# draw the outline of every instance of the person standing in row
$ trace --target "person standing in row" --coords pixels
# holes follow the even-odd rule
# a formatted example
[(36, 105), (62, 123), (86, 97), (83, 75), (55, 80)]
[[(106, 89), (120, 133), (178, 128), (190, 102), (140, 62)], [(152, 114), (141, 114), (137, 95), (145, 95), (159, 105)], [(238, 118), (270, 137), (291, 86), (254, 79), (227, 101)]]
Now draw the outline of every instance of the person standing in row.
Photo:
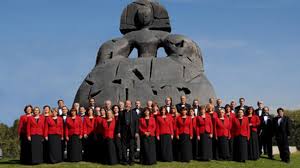
[(198, 99), (195, 99), (194, 98), (192, 107), (193, 109), (196, 117), (197, 116), (199, 115), (200, 107), (199, 100)]
[[(206, 109), (208, 114), (209, 114), (212, 121), (213, 126), (215, 122), (215, 121), (218, 117), (218, 113), (213, 110), (215, 109), (213, 105), (209, 104), (207, 106), (206, 104)], [(217, 160), (218, 156), (217, 143), (217, 139), (216, 141), (214, 130), (212, 130), (213, 137), (212, 138), (212, 145), (213, 159)]]
[(71, 114), (70, 117), (67, 118), (66, 122), (65, 131), (67, 143), (68, 159), (71, 162), (78, 162), (82, 160), (82, 142), (81, 142), (83, 131), (82, 126), (82, 122), (81, 117), (77, 116), (76, 109), (71, 109), (70, 114)]
[(239, 106), (236, 107), (235, 110), (237, 112), (241, 109), (243, 109), (245, 113), (247, 111), (248, 107), (245, 103), (245, 98), (240, 98), (239, 101)]
[(166, 109), (168, 114), (169, 113), (170, 113), (172, 105), (172, 98), (171, 97), (167, 97), (165, 100), (165, 104), (164, 106)]
[[(120, 137), (122, 142), (122, 157), (121, 162), (122, 164), (126, 164), (133, 165), (134, 163), (134, 153), (135, 139), (139, 136), (138, 131), (138, 116), (135, 111), (131, 109), (132, 105), (131, 101), (127, 100), (125, 103), (125, 109), (124, 111), (120, 113), (119, 118), (118, 127), (117, 129), (118, 137)], [(127, 155), (127, 151), (129, 148), (129, 158)]]
[(200, 108), (199, 115), (197, 118), (197, 126), (196, 124), (197, 131), (198, 147), (199, 147), (198, 152), (198, 157), (200, 161), (210, 161), (212, 158), (212, 146), (213, 128), (213, 124), (210, 116), (207, 112), (206, 114), (206, 110), (205, 106), (201, 106)]
[(145, 108), (140, 119), (139, 120), (139, 129), (141, 141), (141, 163), (145, 165), (151, 165), (156, 164), (156, 148), (155, 137), (156, 123), (154, 117), (151, 117), (150, 114), (150, 110), (149, 108)]
[(218, 157), (217, 159), (222, 160), (228, 160), (230, 159), (229, 144), (230, 135), (231, 125), (230, 120), (225, 114), (225, 110), (224, 108), (220, 108), (219, 111), (219, 117), (217, 118), (216, 119), (214, 123), (215, 137), (217, 141)]
[(195, 112), (193, 108), (190, 108), (189, 111), (188, 115), (190, 116), (192, 120), (193, 130), (192, 148), (193, 159), (196, 160), (198, 157), (198, 147), (197, 132), (197, 115), (196, 117)]
[(260, 125), (260, 121), (259, 117), (255, 114), (254, 108), (251, 106), (248, 108), (247, 115), (249, 121), (250, 131), (250, 138), (248, 142), (248, 159), (251, 160), (258, 160), (260, 156), (259, 147), (259, 143), (258, 138), (257, 129)]
[(122, 158), (122, 150), (121, 139), (122, 138), (118, 137), (117, 132), (117, 127), (119, 123), (120, 107), (117, 105), (115, 105), (111, 108), (113, 109), (114, 117), (116, 123), (115, 130), (115, 134), (114, 138), (116, 146), (116, 150), (119, 163), (120, 162)]
[(189, 162), (193, 159), (192, 152), (192, 145), (191, 141), (193, 137), (193, 128), (192, 121), (191, 117), (187, 115), (188, 109), (186, 106), (179, 109), (181, 109), (181, 116), (178, 116), (176, 119), (176, 137), (178, 140), (178, 147), (179, 161), (184, 162)]
[(45, 120), (43, 116), (41, 115), (40, 114), (40, 109), (39, 107), (35, 107), (33, 110), (33, 116), (29, 117), (28, 120), (27, 129), (27, 133), (28, 141), (32, 142), (31, 143), (31, 164), (38, 164), (43, 163), (43, 150), (44, 130)]
[(44, 133), (45, 139), (48, 143), (48, 158), (50, 163), (57, 163), (62, 162), (63, 158), (62, 153), (62, 144), (61, 142), (64, 138), (64, 128), (63, 119), (59, 116), (58, 115), (58, 111), (56, 108), (52, 110), (52, 116), (46, 118), (45, 123), (45, 131)]
[(249, 140), (250, 136), (250, 129), (248, 119), (247, 117), (244, 117), (244, 111), (243, 109), (239, 109), (237, 115), (237, 116), (233, 121), (232, 126), (232, 130), (233, 134), (232, 135), (234, 138), (234, 143), (233, 141), (234, 147), (233, 156), (233, 160), (239, 162), (245, 162), (248, 158), (248, 146), (247, 141)]
[(191, 108), (191, 105), (187, 103), (187, 99), (186, 96), (181, 96), (180, 99), (180, 104), (179, 102), (176, 106), (178, 112), (179, 112), (183, 111), (180, 109), (185, 108), (188, 110)]
[(290, 118), (284, 115), (284, 110), (283, 108), (279, 108), (277, 109), (277, 113), (278, 115), (274, 118), (273, 122), (275, 137), (280, 154), (281, 161), (288, 163), (290, 162), (290, 155), (289, 144), (288, 139), (291, 134), (290, 132), (291, 128), (291, 123)]
[(173, 125), (173, 121), (172, 116), (167, 114), (167, 111), (166, 106), (163, 106), (160, 111), (161, 111), (161, 115), (157, 117), (156, 122), (156, 135), (158, 142), (159, 149), (156, 153), (160, 153), (160, 160), (164, 162), (169, 162), (173, 161), (173, 156), (172, 143), (174, 132)]
[[(232, 124), (233, 121), (236, 116), (234, 110), (232, 110), (232, 106), (228, 104), (226, 104), (225, 107), (225, 112), (226, 116), (229, 120), (230, 126), (231, 129), (232, 128)], [(229, 156), (230, 156), (229, 160), (232, 160), (233, 154), (233, 144), (232, 129), (230, 130), (229, 134), (230, 132), (230, 134), (228, 142), (229, 144)]]
[(268, 155), (268, 158), (272, 160), (274, 159), (273, 156), (272, 142), (273, 132), (273, 125), (272, 120), (273, 122), (273, 116), (269, 114), (269, 109), (268, 107), (264, 107), (263, 110), (263, 114), (260, 118), (261, 123), (260, 128), (261, 128), (260, 133), (261, 144), (264, 152), (264, 154)]
[(118, 163), (118, 161), (114, 139), (116, 123), (112, 110), (108, 109), (110, 110), (107, 110), (106, 118), (102, 120), (103, 134), (104, 142), (104, 146), (105, 156), (104, 154), (105, 159), (105, 163), (109, 165), (114, 165)]
[[(49, 146), (48, 141), (44, 141), (43, 144), (44, 161), (45, 163), (49, 163), (49, 153), (48, 149), (49, 151)], [(46, 122), (47, 118), (49, 118), (51, 114), (51, 107), (49, 105), (45, 105), (43, 108), (43, 114), (42, 114), (44, 117)]]
[(21, 148), (20, 155), (20, 162), (23, 164), (29, 164), (31, 159), (30, 154), (31, 156), (30, 142), (27, 137), (27, 128), (28, 120), (31, 116), (32, 115), (33, 107), (30, 105), (26, 105), (24, 109), (24, 113), (26, 113), (20, 117), (18, 129), (18, 134), (20, 142), (20, 150)]
[(87, 113), (88, 115), (84, 117), (83, 126), (83, 132), (84, 138), (82, 142), (83, 144), (83, 148), (84, 152), (83, 159), (86, 161), (94, 161), (96, 160), (95, 155), (97, 154), (95, 148), (94, 149), (95, 143), (94, 138), (95, 132), (94, 134), (95, 118), (93, 114), (94, 112), (92, 108), (89, 108)]

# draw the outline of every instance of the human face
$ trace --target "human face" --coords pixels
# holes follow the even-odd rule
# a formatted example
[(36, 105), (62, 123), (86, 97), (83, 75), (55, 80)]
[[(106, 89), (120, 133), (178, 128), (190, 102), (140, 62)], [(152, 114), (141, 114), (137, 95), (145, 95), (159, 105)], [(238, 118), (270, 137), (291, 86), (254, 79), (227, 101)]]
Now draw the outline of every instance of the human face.
[(43, 112), (46, 116), (47, 115), (50, 113), (50, 108), (49, 107), (45, 107), (43, 110)]
[(186, 97), (185, 96), (181, 96), (181, 103), (184, 104), (186, 103)]
[(165, 101), (166, 105), (171, 105), (171, 100), (168, 96), (168, 99), (167, 97)]
[(144, 113), (144, 114), (147, 118), (150, 114), (150, 112), (147, 108)]
[(153, 103), (150, 99), (148, 102), (147, 100), (147, 107), (151, 108)]
[(235, 101), (231, 101), (230, 105), (233, 109), (236, 105), (236, 102)]
[(74, 110), (71, 111), (71, 115), (72, 117), (76, 116), (76, 111)]
[(222, 109), (220, 111), (220, 116), (223, 117), (224, 117), (225, 113), (225, 111), (226, 110)]
[(128, 110), (130, 110), (132, 106), (131, 101), (127, 100), (125, 103), (125, 108)]
[(116, 105), (113, 110), (116, 115), (119, 111), (119, 109)]
[(120, 101), (122, 102), (119, 102), (120, 109), (124, 109), (124, 105), (125, 107), (124, 102)]
[(38, 108), (34, 108), (34, 111), (33, 112), (35, 116), (39, 115), (40, 113), (40, 109)]
[(101, 114), (101, 116), (105, 116), (106, 114), (106, 112), (104, 108), (101, 108), (100, 112)]
[(260, 101), (257, 103), (259, 108), (262, 109), (264, 105), (263, 102)]
[(221, 106), (222, 102), (222, 100), (220, 99), (217, 100), (217, 105), (220, 106)]
[(186, 116), (187, 112), (187, 110), (182, 110), (182, 115), (185, 116)]
[(105, 107), (108, 109), (112, 108), (111, 107), (111, 102), (112, 101), (109, 100), (105, 101)]
[(239, 110), (238, 113), (238, 117), (241, 118), (245, 115), (244, 114), (243, 110)]
[(284, 116), (284, 111), (283, 110), (279, 110), (278, 113), (279, 116), (282, 117)]
[(162, 108), (161, 110), (161, 114), (164, 115), (166, 114), (166, 108)]
[(135, 104), (136, 108), (140, 108), (141, 106), (141, 102), (140, 101), (136, 101)]
[(58, 111), (56, 110), (52, 110), (52, 115), (53, 117), (57, 117), (58, 113)]
[(82, 114), (84, 114), (86, 111), (84, 107), (80, 107), (79, 112)]
[(68, 112), (67, 106), (66, 108), (65, 105), (62, 109), (62, 113), (65, 114), (69, 113)]
[(107, 113), (107, 118), (109, 119), (113, 118), (113, 114), (111, 110), (108, 110)]
[(65, 101), (61, 100), (58, 102), (58, 105), (61, 109), (64, 105), (64, 102)]
[(91, 116), (93, 116), (93, 109), (89, 109), (88, 111), (88, 115)]
[(245, 102), (245, 99), (241, 98), (239, 101), (240, 105), (243, 106), (244, 106)]
[(192, 103), (196, 106), (199, 106), (199, 101), (198, 100), (194, 100), (194, 103)]
[(94, 106), (95, 104), (95, 99), (91, 98), (89, 101), (90, 106)]
[(32, 113), (33, 110), (32, 107), (28, 106), (25, 111), (26, 111), (26, 113), (27, 115)]

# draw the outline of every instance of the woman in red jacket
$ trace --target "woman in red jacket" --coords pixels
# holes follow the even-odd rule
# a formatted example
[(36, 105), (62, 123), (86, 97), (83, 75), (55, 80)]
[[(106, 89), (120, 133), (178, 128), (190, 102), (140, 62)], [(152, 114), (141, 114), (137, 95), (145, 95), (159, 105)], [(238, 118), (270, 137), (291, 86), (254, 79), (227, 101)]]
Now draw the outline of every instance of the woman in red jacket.
[[(175, 137), (176, 133), (176, 118), (180, 115), (177, 110), (176, 106), (171, 106), (170, 110), (170, 114), (168, 114), (172, 117), (173, 129), (173, 134)], [(178, 151), (178, 140), (177, 138), (173, 138), (172, 144), (173, 156), (173, 160), (178, 161), (179, 152)]]
[[(44, 141), (43, 145), (44, 161), (45, 163), (49, 163), (50, 162), (49, 157), (49, 146), (48, 141)], [(51, 107), (49, 105), (45, 105), (43, 108), (43, 112), (42, 116), (43, 115), (45, 119), (45, 123), (47, 119), (51, 114)], [(46, 123), (45, 124), (46, 126)]]
[[(215, 107), (211, 104), (207, 104), (209, 105), (206, 105), (207, 112), (210, 116), (213, 124), (213, 126), (217, 117), (218, 119), (218, 113), (214, 111), (215, 109)], [(215, 137), (215, 133), (213, 129), (212, 147), (213, 157), (214, 160), (218, 160), (218, 156), (217, 152), (218, 154), (217, 147), (217, 141)]]
[(115, 144), (114, 141), (115, 136), (116, 122), (114, 118), (114, 115), (111, 109), (106, 112), (106, 117), (102, 122), (103, 132), (104, 144), (105, 150), (104, 148), (105, 154), (105, 163), (111, 165), (117, 164), (118, 162), (118, 161)]
[(190, 108), (189, 111), (189, 116), (190, 116), (192, 120), (193, 130), (192, 148), (193, 158), (194, 160), (198, 159), (198, 152), (199, 146), (198, 148), (197, 132), (196, 121), (197, 123), (197, 116), (195, 116), (195, 113), (194, 108)]
[(94, 135), (95, 144), (95, 148), (97, 152), (96, 161), (102, 163), (106, 162), (105, 161), (104, 157), (105, 155), (104, 150), (105, 146), (103, 145), (104, 143), (103, 134), (103, 126), (102, 122), (105, 120), (106, 116), (106, 112), (105, 108), (101, 107), (96, 107), (96, 110), (99, 111), (100, 115), (95, 118), (94, 125), (94, 129), (95, 137)]
[(151, 117), (150, 110), (149, 108), (145, 108), (140, 119), (139, 120), (139, 128), (141, 143), (141, 163), (147, 165), (157, 164), (156, 163), (156, 152), (155, 137), (156, 123), (154, 117)]
[(84, 137), (83, 142), (84, 155), (83, 156), (84, 160), (89, 161), (94, 161), (95, 159), (96, 151), (94, 145), (94, 132), (95, 118), (93, 114), (94, 113), (93, 108), (89, 108), (87, 112), (87, 116), (84, 117), (83, 126), (83, 133)]
[(237, 117), (233, 120), (232, 127), (232, 135), (234, 138), (233, 147), (234, 145), (233, 154), (233, 160), (236, 161), (240, 162), (244, 162), (247, 160), (248, 156), (247, 144), (250, 137), (250, 129), (248, 119), (248, 117), (244, 117), (244, 111), (243, 109), (239, 109), (237, 115)]
[(27, 129), (27, 137), (30, 142), (31, 140), (31, 164), (38, 164), (43, 163), (43, 151), (44, 129), (45, 121), (43, 116), (41, 114), (40, 116), (40, 111), (39, 107), (35, 107), (33, 111), (33, 116), (32, 116), (28, 118)]
[(45, 139), (48, 143), (48, 161), (51, 163), (57, 163), (62, 162), (63, 159), (62, 154), (62, 145), (61, 140), (65, 139), (64, 138), (63, 129), (63, 119), (59, 116), (58, 115), (58, 111), (57, 109), (53, 109), (52, 112), (52, 116), (47, 117), (45, 120), (45, 129), (44, 133)]
[(230, 137), (230, 132), (231, 126), (229, 118), (225, 116), (225, 109), (223, 108), (222, 107), (219, 111), (219, 117), (215, 119), (214, 127), (215, 133), (215, 137), (217, 141), (218, 157), (219, 160), (229, 160), (230, 156), (229, 149), (229, 143), (228, 141)]
[(75, 109), (71, 109), (70, 113), (70, 117), (67, 118), (65, 127), (65, 131), (67, 143), (67, 148), (68, 160), (71, 162), (78, 162), (82, 160), (82, 143), (81, 141), (83, 132), (82, 125), (82, 121), (80, 116), (77, 116), (77, 110)]
[(31, 159), (30, 157), (29, 157), (31, 153), (30, 150), (30, 143), (27, 138), (27, 129), (28, 119), (31, 115), (33, 108), (31, 105), (26, 105), (24, 109), (25, 114), (20, 117), (18, 128), (18, 134), (20, 142), (20, 150), (21, 148), (20, 155), (20, 162), (23, 164), (28, 164)]
[(193, 159), (192, 152), (192, 145), (191, 141), (193, 138), (193, 128), (192, 121), (191, 117), (187, 115), (188, 109), (184, 107), (182, 108), (181, 109), (181, 116), (178, 116), (176, 119), (176, 137), (178, 140), (178, 147), (179, 157), (179, 161), (186, 162), (188, 162)]
[(196, 126), (197, 130), (197, 134), (198, 144), (199, 149), (198, 150), (198, 156), (199, 160), (204, 161), (208, 161), (212, 159), (212, 144), (213, 130), (213, 126), (211, 118), (209, 114), (207, 113), (206, 112), (206, 107), (204, 106), (200, 106), (199, 116), (197, 118)]
[(173, 161), (172, 138), (173, 139), (174, 132), (173, 129), (173, 121), (172, 116), (167, 114), (167, 110), (165, 106), (163, 106), (160, 111), (161, 115), (159, 116), (157, 116), (156, 123), (156, 135), (159, 148), (158, 147), (157, 153), (161, 154), (160, 155), (160, 160), (165, 162), (169, 162)]
[(258, 160), (260, 156), (259, 147), (259, 143), (258, 139), (257, 128), (259, 127), (260, 123), (260, 118), (254, 113), (254, 109), (252, 106), (248, 108), (247, 113), (249, 122), (250, 130), (250, 138), (248, 142), (248, 159), (251, 160)]
[[(122, 158), (122, 150), (121, 139), (122, 138), (118, 137), (117, 132), (117, 126), (115, 128), (115, 136), (114, 140), (115, 138), (116, 149), (119, 162)], [(119, 119), (118, 121), (119, 117), (120, 112), (121, 113), (119, 105), (116, 105), (112, 106), (114, 117), (116, 124), (117, 125), (118, 125)]]
[[(226, 104), (225, 107), (225, 112), (226, 116), (229, 120), (230, 126), (231, 129), (232, 128), (232, 125), (233, 120), (236, 116), (235, 117), (235, 113), (231, 112), (233, 111), (230, 105), (228, 104)], [(230, 131), (229, 134), (230, 132), (230, 134), (228, 142), (229, 144), (229, 156), (230, 156), (229, 160), (232, 160), (233, 154), (233, 140), (232, 133), (232, 129)]]

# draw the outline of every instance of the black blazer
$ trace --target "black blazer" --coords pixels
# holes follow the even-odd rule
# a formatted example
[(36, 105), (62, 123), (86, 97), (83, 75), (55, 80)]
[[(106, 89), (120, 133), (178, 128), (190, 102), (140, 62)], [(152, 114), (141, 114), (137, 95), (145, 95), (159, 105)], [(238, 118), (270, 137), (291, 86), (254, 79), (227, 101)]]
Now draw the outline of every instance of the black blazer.
[(240, 105), (235, 108), (235, 112), (237, 113), (239, 109), (244, 108), (244, 113), (245, 115), (248, 109), (248, 106), (244, 105), (242, 108)]
[(280, 117), (278, 116), (274, 118), (273, 123), (273, 128), (275, 136), (275, 137), (290, 136), (291, 125), (291, 121), (290, 121), (289, 117), (285, 116), (283, 116), (281, 120), (280, 125), (278, 125), (278, 121)]
[(130, 112), (128, 112), (125, 110), (119, 113), (117, 128), (117, 133), (120, 133), (123, 138), (125, 134), (126, 136), (127, 131), (128, 128), (126, 124), (125, 113), (129, 113), (131, 114), (130, 131), (132, 137), (134, 137), (137, 132), (138, 134), (139, 122), (139, 118), (135, 110), (131, 109)]
[[(260, 109), (258, 107), (255, 111), (255, 114), (260, 117), (259, 115), (259, 111)], [(263, 109), (261, 109), (262, 111), (261, 115), (264, 115), (264, 113)]]
[[(182, 104), (183, 103), (180, 103), (176, 105), (176, 108), (179, 113), (181, 112)], [(191, 107), (191, 105), (187, 103), (186, 102), (185, 107), (189, 110)]]
[(134, 108), (133, 111), (137, 113), (137, 109), (139, 109), (140, 113), (139, 111), (138, 117), (140, 118), (143, 111), (143, 108)]
[[(263, 114), (260, 118), (261, 124), (260, 123), (260, 128), (261, 132), (260, 132), (262, 136), (266, 136), (271, 137), (273, 136), (273, 116), (267, 113)], [(264, 122), (264, 116), (268, 116), (268, 118), (267, 123)]]

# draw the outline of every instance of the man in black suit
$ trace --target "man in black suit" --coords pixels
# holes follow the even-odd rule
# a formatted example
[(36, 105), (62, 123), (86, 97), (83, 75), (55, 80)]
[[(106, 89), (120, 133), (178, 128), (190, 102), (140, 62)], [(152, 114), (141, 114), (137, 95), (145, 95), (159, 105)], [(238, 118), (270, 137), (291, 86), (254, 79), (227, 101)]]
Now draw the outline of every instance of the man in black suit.
[(167, 97), (165, 100), (165, 105), (164, 106), (166, 109), (169, 114), (172, 106), (172, 98), (171, 97)]
[(216, 101), (216, 105), (215, 108), (214, 106), (215, 110), (213, 110), (219, 114), (219, 110), (222, 108), (225, 108), (223, 107), (222, 106), (222, 101), (219, 97)]
[(141, 101), (137, 100), (135, 103), (135, 108), (133, 109), (137, 114), (140, 118), (143, 108), (142, 110), (141, 104)]
[(260, 118), (261, 123), (260, 128), (260, 134), (259, 134), (261, 141), (261, 145), (260, 149), (263, 148), (264, 152), (264, 154), (267, 154), (269, 159), (273, 159), (272, 143), (273, 131), (273, 121), (272, 123), (273, 118), (274, 117), (269, 114), (269, 109), (268, 107), (264, 107), (263, 109), (263, 113), (264, 113)]
[(186, 96), (181, 96), (180, 98), (181, 102), (180, 103), (176, 105), (177, 110), (180, 114), (182, 108), (184, 107), (188, 109), (188, 111), (191, 107), (192, 106), (185, 101), (187, 101)]
[[(135, 139), (138, 138), (138, 122), (139, 118), (137, 114), (134, 110), (131, 109), (132, 105), (131, 101), (127, 100), (125, 103), (125, 110), (122, 111), (119, 115), (119, 120), (117, 130), (117, 135), (120, 139), (121, 137), (122, 147), (122, 157), (121, 162), (122, 164), (126, 164), (133, 165), (134, 163), (134, 157)], [(129, 148), (129, 158), (127, 155), (127, 151)]]
[[(255, 114), (259, 117), (262, 118), (260, 117), (264, 114), (263, 109), (264, 106), (262, 105), (264, 105), (262, 101), (258, 101), (257, 104), (258, 108), (255, 110)], [(261, 137), (262, 136), (258, 135), (259, 145), (259, 151), (261, 155), (262, 152), (262, 146)], [(261, 129), (261, 126), (258, 126), (257, 128), (257, 132), (260, 133)]]
[(245, 113), (246, 111), (247, 113), (248, 107), (249, 106), (245, 105), (245, 98), (240, 98), (239, 101), (240, 105), (235, 108), (235, 110), (236, 112), (240, 110), (241, 109), (243, 109)]
[(258, 101), (257, 104), (258, 108), (255, 110), (255, 114), (260, 117), (263, 115), (263, 109), (264, 105), (262, 101)]
[(289, 118), (288, 117), (284, 115), (284, 109), (282, 108), (278, 108), (277, 110), (278, 116), (275, 117), (273, 121), (273, 126), (274, 130), (275, 138), (277, 142), (277, 145), (279, 149), (280, 155), (281, 160), (287, 163), (291, 162), (290, 161), (290, 157), (289, 144), (288, 139), (290, 135), (291, 122)]
[(193, 106), (192, 107), (194, 110), (195, 116), (198, 116), (200, 112), (200, 107), (199, 100), (198, 99), (194, 99), (193, 102)]

